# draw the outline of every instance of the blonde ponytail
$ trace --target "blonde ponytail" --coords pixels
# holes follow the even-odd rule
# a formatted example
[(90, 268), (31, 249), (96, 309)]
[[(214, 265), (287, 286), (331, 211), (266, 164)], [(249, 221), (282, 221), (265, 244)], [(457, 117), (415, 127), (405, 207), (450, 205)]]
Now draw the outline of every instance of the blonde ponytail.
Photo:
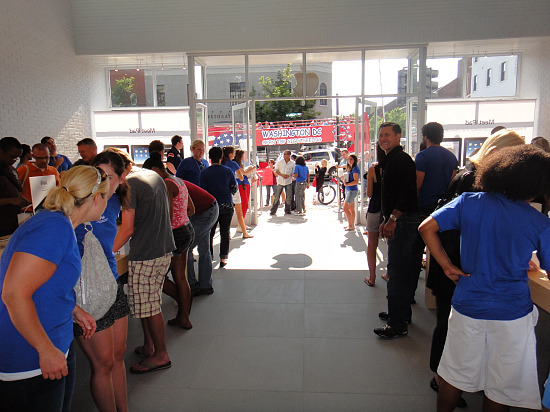
[(62, 174), (59, 186), (51, 189), (46, 198), (43, 206), (48, 210), (53, 211), (62, 211), (68, 218), (72, 215), (74, 208), (82, 205), (89, 196), (98, 192), (104, 194), (108, 193), (109, 187), (109, 183), (104, 172), (100, 169), (90, 166), (75, 166)]

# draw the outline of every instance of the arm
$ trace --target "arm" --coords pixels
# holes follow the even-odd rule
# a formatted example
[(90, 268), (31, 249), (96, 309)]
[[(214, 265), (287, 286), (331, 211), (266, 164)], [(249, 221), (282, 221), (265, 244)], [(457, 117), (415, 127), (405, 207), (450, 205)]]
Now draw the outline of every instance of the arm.
[(13, 198), (6, 198), (0, 199), (0, 206), (10, 205), (21, 206), (19, 207), (24, 207), (30, 204), (30, 203), (27, 199), (20, 195), (19, 197)]
[(38, 352), (39, 362), (43, 377), (47, 379), (59, 379), (68, 374), (67, 364), (64, 353), (54, 346), (40, 322), (32, 297), (36, 290), (46, 283), (56, 271), (57, 267), (54, 263), (30, 254), (22, 252), (14, 252), (5, 277), (2, 295), (2, 299), (5, 304), (12, 322), (18, 331), (33, 348)]
[(417, 197), (420, 193), (420, 192), (423, 182), (425, 176), (425, 172), (419, 171), (417, 169), (416, 174), (416, 179)]
[(191, 197), (188, 195), (187, 213), (188, 216), (195, 214), (195, 207)]
[(174, 175), (176, 174), (176, 170), (174, 165), (170, 162), (167, 162), (166, 164), (166, 168)]
[(113, 247), (113, 252), (117, 253), (116, 252), (129, 240), (133, 233), (134, 227), (135, 209), (124, 209), (122, 212), (122, 222), (116, 235)]
[(436, 220), (430, 216), (423, 222), (421, 224), (418, 229), (423, 239), (431, 254), (441, 266), (446, 276), (456, 284), (460, 276), (468, 277), (471, 275), (466, 274), (456, 266), (452, 264), (440, 241), (438, 234), (439, 230), (439, 226)]
[(371, 198), (373, 194), (373, 191), (374, 181), (376, 177), (375, 173), (374, 166), (371, 166), (368, 171), (367, 176), (367, 187), (366, 191), (367, 197)]

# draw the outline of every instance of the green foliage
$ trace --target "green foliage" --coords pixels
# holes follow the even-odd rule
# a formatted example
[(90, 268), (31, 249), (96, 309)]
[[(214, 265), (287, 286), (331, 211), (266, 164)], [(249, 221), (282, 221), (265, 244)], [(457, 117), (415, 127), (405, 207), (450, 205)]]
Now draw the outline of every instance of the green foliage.
[(116, 81), (111, 91), (111, 99), (113, 107), (128, 107), (132, 106), (132, 92), (134, 85), (135, 79), (132, 75), (132, 77), (124, 77)]
[[(314, 110), (315, 100), (301, 100), (299, 101), (282, 101), (256, 102), (256, 120), (260, 122), (314, 119), (320, 115), (320, 112)], [(253, 97), (266, 98), (289, 97), (295, 97), (291, 87), (293, 76), (290, 63), (283, 70), (279, 70), (275, 79), (265, 76), (260, 77), (259, 82), (262, 91), (258, 93), (253, 86), (250, 95)], [(289, 114), (299, 114), (290, 118)]]
[[(369, 116), (369, 125), (371, 133), (371, 136), (377, 136), (378, 130), (375, 128), (384, 122), (392, 122), (396, 123), (400, 125), (402, 129), (402, 135), (403, 137), (407, 136), (407, 123), (406, 114), (401, 108), (396, 108), (389, 112), (385, 112), (385, 119), (380, 116), (377, 116), (377, 122), (375, 117), (373, 108), (369, 108), (368, 112)], [(374, 125), (376, 120), (376, 126)]]

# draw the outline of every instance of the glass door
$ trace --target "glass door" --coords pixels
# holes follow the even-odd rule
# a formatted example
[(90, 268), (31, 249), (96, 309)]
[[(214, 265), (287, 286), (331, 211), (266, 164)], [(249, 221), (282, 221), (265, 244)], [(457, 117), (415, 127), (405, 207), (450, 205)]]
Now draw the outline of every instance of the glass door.
[(207, 138), (208, 134), (208, 127), (207, 106), (201, 103), (197, 103), (196, 106), (196, 139), (199, 139), (205, 142), (206, 149), (208, 146)]
[[(254, 106), (251, 101), (245, 102), (233, 105), (231, 115), (232, 133), (233, 145), (238, 148), (245, 151), (246, 157), (244, 163), (245, 167), (251, 165), (258, 166), (257, 157), (257, 151), (255, 135), (255, 125), (254, 114), (250, 109)], [(258, 176), (256, 172), (248, 176), (251, 188), (249, 208), (250, 212), (245, 218), (245, 223), (257, 225), (258, 199), (258, 191), (260, 195), (259, 203), (263, 202), (261, 197), (262, 191), (258, 190)]]

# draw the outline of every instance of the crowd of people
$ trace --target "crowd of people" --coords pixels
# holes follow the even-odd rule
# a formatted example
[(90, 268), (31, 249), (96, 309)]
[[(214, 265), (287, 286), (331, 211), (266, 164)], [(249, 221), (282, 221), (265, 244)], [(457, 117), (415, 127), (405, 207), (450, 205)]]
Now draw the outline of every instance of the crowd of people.
[[(99, 411), (123, 411), (128, 409), (124, 358), (129, 315), (142, 321), (143, 344), (133, 350), (144, 359), (128, 368), (131, 374), (144, 374), (172, 367), (166, 343), (165, 325), (190, 330), (193, 326), (189, 318), (193, 297), (214, 293), (212, 278), (215, 233), (219, 224), (219, 268), (227, 266), (231, 240), (230, 227), (234, 213), (243, 239), (253, 238), (245, 222), (251, 189), (257, 170), (245, 160), (246, 153), (233, 147), (211, 147), (206, 161), (204, 141), (196, 140), (190, 146), (191, 156), (182, 158), (182, 136), (174, 136), (166, 156), (163, 142), (153, 140), (149, 147), (150, 156), (140, 169), (125, 151), (110, 147), (99, 153), (93, 139), (82, 139), (77, 145), (81, 159), (72, 164), (66, 156), (58, 154), (54, 139), (47, 136), (31, 147), (22, 144), (14, 137), (0, 139), (0, 235), (12, 235), (0, 259), (0, 347), (0, 395), (2, 410), (69, 410), (75, 382), (75, 340), (91, 364), (91, 393)], [(377, 250), (379, 238), (387, 240), (387, 309), (377, 316), (388, 324), (373, 333), (387, 340), (407, 335), (425, 250), (432, 256), (426, 281), (436, 298), (437, 321), (432, 340), (429, 367), (435, 374), (429, 386), (438, 392), (438, 412), (466, 406), (461, 392), (484, 391), (484, 411), (508, 410), (510, 406), (540, 409), (534, 328), (538, 313), (529, 294), (527, 270), (534, 265), (530, 256), (536, 250), (541, 269), (550, 270), (548, 201), (550, 194), (550, 143), (540, 136), (527, 145), (523, 137), (508, 128), (495, 129), (462, 170), (454, 154), (441, 146), (445, 130), (435, 121), (422, 126), (422, 149), (414, 159), (400, 146), (401, 126), (389, 122), (379, 125), (377, 159), (363, 176), (369, 201), (366, 220), (368, 275), (364, 280), (370, 288), (376, 285)], [(98, 240), (118, 288), (111, 307), (98, 320), (77, 305), (73, 289), (81, 273), (81, 259), (88, 245), (84, 240), (90, 230)], [(285, 214), (306, 215), (305, 191), (310, 185), (310, 174), (303, 157), (286, 150), (279, 161), (269, 161), (263, 177), (271, 217), (275, 215), (282, 200)], [(347, 222), (346, 231), (356, 231), (355, 202), (362, 184), (357, 156), (343, 149), (340, 180), (344, 196), (343, 208)], [(20, 225), (17, 216), (33, 202), (28, 177), (54, 175), (56, 183), (32, 218)], [(161, 305), (163, 292), (172, 297), (178, 305), (176, 317), (165, 322)], [(128, 274), (118, 273), (116, 254), (128, 243)], [(326, 177), (326, 161), (315, 168), (317, 192)], [(56, 248), (42, 247), (56, 233)], [(550, 408), (550, 394), (541, 403)], [(539, 211), (529, 205), (539, 201)]]

